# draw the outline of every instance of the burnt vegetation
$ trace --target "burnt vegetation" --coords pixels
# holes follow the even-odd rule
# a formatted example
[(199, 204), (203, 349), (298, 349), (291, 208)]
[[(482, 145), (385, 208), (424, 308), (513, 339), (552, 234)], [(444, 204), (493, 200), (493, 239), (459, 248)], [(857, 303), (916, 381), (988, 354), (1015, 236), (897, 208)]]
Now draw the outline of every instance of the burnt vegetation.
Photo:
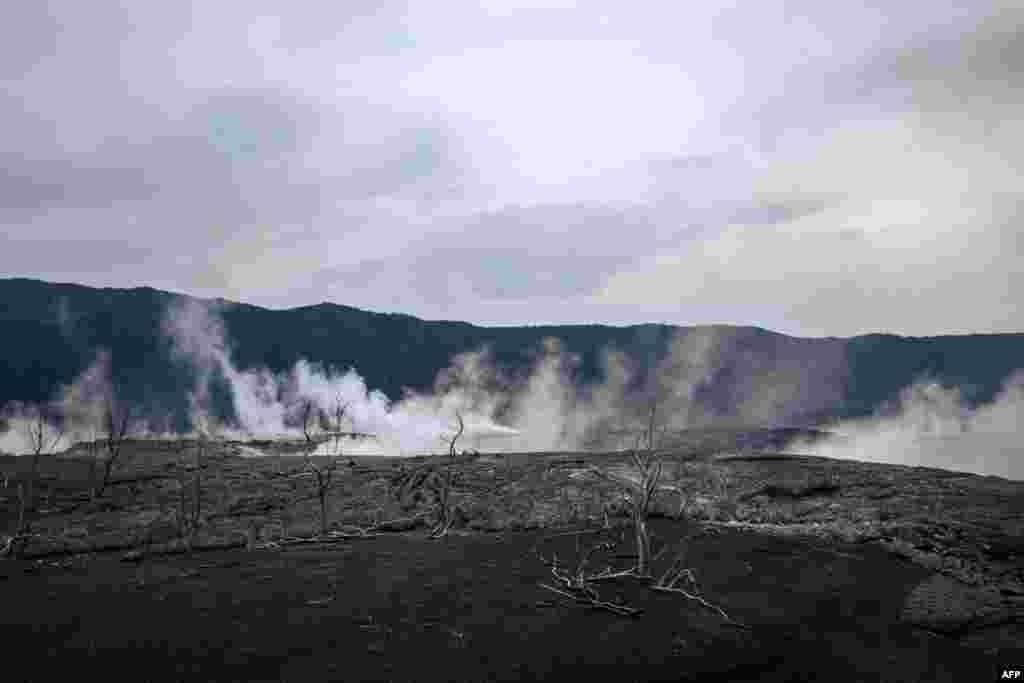
[[(664, 646), (694, 671), (706, 670), (709, 661), (694, 654), (726, 644), (746, 649), (741, 661), (765, 661), (751, 653), (795, 646), (774, 643), (771, 610), (800, 620), (798, 602), (782, 603), (757, 573), (785, 582), (785, 592), (823, 590), (806, 604), (835, 599), (826, 581), (848, 581), (846, 592), (872, 580), (861, 572), (874, 551), (909, 559), (923, 572), (947, 577), (972, 597), (930, 600), (931, 583), (907, 585), (900, 628), (942, 631), (958, 642), (993, 642), (994, 633), (1016, 628), (1024, 582), (1020, 485), (1003, 480), (915, 468), (838, 461), (734, 447), (754, 437), (738, 432), (732, 448), (706, 448), (707, 433), (666, 432), (654, 400), (630, 449), (595, 453), (476, 453), (459, 450), (465, 419), (455, 412), (442, 455), (401, 458), (346, 456), (345, 405), (324, 414), (308, 403), (297, 408), (303, 427), (300, 440), (258, 443), (266, 457), (243, 457), (257, 446), (231, 441), (202, 423), (194, 434), (160, 442), (136, 438), (122, 420), (107, 422), (103, 436), (58, 449), (59, 427), (43, 418), (35, 433), (47, 435), (35, 456), (0, 459), (5, 482), (0, 505), (10, 570), (23, 566), (24, 578), (0, 582), (0, 591), (30, 580), (34, 572), (73, 573), (85, 581), (91, 572), (109, 572), (110, 562), (135, 567), (124, 579), (161, 601), (185, 585), (213, 585), (215, 572), (274, 577), (273, 563), (298, 562), (298, 551), (319, 559), (299, 571), (315, 584), (326, 565), (332, 568), (330, 584), (303, 599), (304, 608), (331, 611), (357, 601), (350, 562), (369, 563), (393, 538), (409, 544), (375, 570), (388, 575), (410, 562), (424, 587), (441, 581), (434, 560), (412, 560), (420, 552), (439, 558), (468, 551), (460, 566), (447, 565), (446, 599), (458, 610), (492, 609), (457, 597), (461, 591), (487, 592), (466, 582), (489, 571), (509, 596), (488, 598), (504, 612), (542, 623), (572, 623), (583, 632), (623, 620), (654, 643), (661, 628), (686, 631)], [(480, 625), (433, 616), (418, 627), (450, 629), (443, 645), (465, 658), (488, 637)], [(407, 622), (378, 614), (360, 634), (398, 633)], [(436, 650), (439, 636), (412, 630), (402, 637)], [(964, 614), (935, 616), (934, 604), (959, 605)], [(369, 643), (370, 651), (399, 652), (387, 638)], [(425, 609), (446, 611), (436, 597), (423, 597)], [(831, 629), (852, 629), (854, 623), (835, 615)], [(25, 506), (30, 481), (41, 505)], [(512, 596), (528, 607), (528, 618), (507, 602)], [(113, 461), (106, 484), (95, 475)], [(799, 574), (787, 574), (795, 561), (803, 563)], [(468, 668), (470, 678), (494, 673)]]

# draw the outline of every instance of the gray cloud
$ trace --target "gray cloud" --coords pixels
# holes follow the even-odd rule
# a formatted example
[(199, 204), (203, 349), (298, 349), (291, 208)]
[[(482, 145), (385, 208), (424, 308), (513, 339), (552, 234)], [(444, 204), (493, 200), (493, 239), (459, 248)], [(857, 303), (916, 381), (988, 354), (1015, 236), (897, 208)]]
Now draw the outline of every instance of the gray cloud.
[[(563, 301), (593, 293), (610, 273), (631, 260), (638, 250), (634, 243), (640, 242), (648, 254), (656, 250), (659, 239), (670, 237), (650, 214), (593, 205), (544, 205), (483, 213), (456, 221), (445, 232), (423, 237), (407, 245), (400, 255), (358, 262), (350, 266), (323, 270), (314, 275), (316, 286), (336, 291), (396, 289), (407, 296), (416, 295), (429, 304), (454, 307), (466, 300), (504, 300), (553, 299)], [(586, 244), (586, 235), (593, 236), (594, 243)]]
[(944, 32), (928, 40), (910, 44), (882, 55), (861, 73), (868, 87), (898, 87), (909, 84), (921, 95), (926, 94), (956, 103), (960, 109), (964, 103), (961, 98), (979, 93), (1001, 93), (1018, 101), (1021, 96), (1018, 89), (1023, 85), (1024, 47), (1021, 39), (1024, 32), (1024, 9), (1014, 3), (995, 3), (990, 12), (963, 27), (950, 27)]
[(57, 206), (66, 206), (94, 208), (116, 201), (130, 199), (143, 199), (154, 194), (155, 189), (137, 169), (121, 168), (92, 168), (77, 166), (69, 160), (54, 160), (22, 159), (0, 160), (0, 204), (5, 212), (30, 212)]
[(23, 3), (9, 12), (11, 35), (0, 48), (0, 122), (8, 144), (0, 157), (0, 272), (113, 286), (144, 284), (274, 306), (300, 305), (322, 300), (486, 323), (587, 322), (753, 323), (795, 333), (840, 334), (877, 330), (920, 333), (1021, 329), (1024, 314), (1010, 292), (1021, 283), (1012, 257), (1020, 248), (1018, 177), (1022, 176), (1021, 11), (1010, 2), (909, 4), (770, 2), (744, 6), (521, 2), (463, 2), (446, 14), (411, 2), (351, 3), (294, 12), (269, 3), (176, 3), (158, 6), (55, 2)]

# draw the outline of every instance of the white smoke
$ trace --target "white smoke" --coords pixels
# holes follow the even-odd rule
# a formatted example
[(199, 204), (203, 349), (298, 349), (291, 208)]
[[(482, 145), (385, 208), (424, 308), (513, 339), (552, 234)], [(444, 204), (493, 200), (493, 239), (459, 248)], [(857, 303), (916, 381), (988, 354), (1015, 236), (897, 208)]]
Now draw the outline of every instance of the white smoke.
[[(456, 448), (490, 451), (527, 452), (628, 447), (646, 422), (646, 412), (652, 398), (658, 403), (658, 426), (666, 430), (679, 430), (720, 418), (698, 396), (733, 354), (729, 329), (694, 329), (671, 338), (664, 358), (645, 375), (624, 352), (606, 349), (602, 355), (604, 381), (581, 387), (576, 377), (581, 357), (565, 351), (558, 339), (545, 339), (526, 374), (513, 376), (502, 372), (487, 349), (459, 354), (439, 373), (430, 391), (408, 392), (397, 402), (369, 386), (354, 368), (336, 369), (301, 360), (285, 372), (274, 373), (265, 368), (239, 369), (234, 363), (219, 305), (181, 298), (165, 314), (161, 330), (171, 340), (174, 356), (194, 370), (195, 380), (188, 397), (192, 428), (230, 438), (301, 438), (301, 407), (309, 401), (324, 415), (332, 415), (337, 404), (345, 407), (344, 431), (373, 435), (372, 441), (345, 442), (344, 450), (400, 455), (447, 451), (460, 416), (466, 428)], [(91, 438), (102, 432), (105, 404), (113, 399), (109, 354), (100, 351), (94, 363), (60, 394), (59, 409), (80, 436)], [(176, 431), (170, 416), (135, 415), (133, 437), (157, 437)], [(653, 343), (649, 350), (653, 355), (659, 347)], [(230, 396), (230, 410), (222, 401)]]
[(110, 379), (111, 359), (110, 353), (104, 350), (100, 350), (93, 361), (73, 382), (62, 389), (57, 403), (65, 422), (65, 427), (72, 438), (95, 438), (104, 428), (105, 411), (108, 403), (114, 401), (114, 393)]
[(115, 401), (110, 380), (110, 353), (104, 350), (99, 350), (93, 362), (71, 384), (63, 386), (55, 400), (39, 404), (12, 402), (4, 406), (3, 417), (6, 429), (0, 430), (0, 452), (19, 454), (25, 454), (34, 451), (38, 437), (29, 436), (32, 429), (38, 434), (40, 416), (43, 421), (43, 441), (54, 446), (44, 450), (48, 453), (65, 450), (80, 439), (92, 439), (102, 432), (106, 406)]
[[(706, 328), (681, 333), (670, 339), (666, 354), (647, 375), (622, 351), (606, 350), (602, 356), (604, 380), (581, 388), (575, 378), (581, 358), (565, 351), (557, 339), (546, 339), (525, 376), (503, 374), (487, 349), (459, 354), (438, 375), (430, 392), (408, 392), (397, 402), (369, 386), (353, 367), (342, 371), (301, 360), (286, 372), (274, 373), (265, 368), (240, 369), (234, 364), (218, 306), (185, 299), (167, 311), (162, 330), (172, 341), (175, 354), (195, 370), (196, 380), (189, 397), (192, 427), (235, 439), (280, 437), (301, 438), (301, 407), (308, 401), (327, 416), (339, 405), (346, 407), (342, 431), (374, 435), (370, 440), (346, 441), (341, 448), (345, 454), (409, 455), (446, 452), (460, 416), (466, 428), (456, 448), (488, 451), (527, 452), (628, 447), (644, 426), (652, 399), (656, 402), (658, 427), (667, 432), (708, 425), (773, 423), (816, 392), (812, 379), (784, 367), (782, 372), (754, 364), (737, 345), (735, 330)], [(837, 458), (934, 467), (1024, 480), (1024, 447), (1019, 426), (1024, 420), (1024, 373), (1009, 379), (993, 402), (971, 408), (956, 390), (922, 382), (906, 388), (890, 409), (869, 419), (847, 421), (834, 428), (836, 439), (790, 445), (796, 452)], [(100, 350), (92, 364), (45, 409), (52, 429), (64, 429), (65, 445), (102, 434), (105, 406), (117, 404), (111, 380), (111, 356)], [(24, 431), (35, 407), (10, 404), (5, 409), (0, 451), (22, 453), (31, 450)], [(132, 435), (155, 437), (175, 431), (169, 416), (136, 415)], [(232, 418), (220, 421), (213, 405), (213, 385), (220, 380), (230, 387)], [(720, 373), (736, 374), (737, 368), (750, 376), (724, 394), (713, 395)], [(823, 396), (832, 397), (831, 379)]]
[[(176, 353), (195, 367), (198, 379), (190, 397), (194, 420), (212, 417), (211, 384), (218, 376), (230, 386), (235, 423), (220, 426), (223, 433), (245, 436), (298, 435), (297, 407), (308, 401), (329, 416), (338, 404), (345, 406), (345, 430), (373, 434), (380, 451), (391, 455), (446, 451), (460, 415), (466, 428), (458, 448), (512, 451), (579, 450), (596, 431), (630, 426), (631, 413), (626, 389), (636, 372), (621, 352), (607, 351), (603, 357), (605, 381), (580, 390), (573, 376), (580, 358), (565, 351), (558, 340), (546, 339), (525, 379), (508, 377), (498, 369), (487, 349), (460, 354), (438, 376), (431, 392), (408, 392), (397, 402), (370, 388), (354, 368), (339, 372), (301, 359), (288, 372), (276, 375), (265, 369), (238, 370), (232, 362), (223, 324), (215, 307), (189, 300), (168, 310), (163, 330), (172, 339)], [(650, 383), (667, 398), (664, 422), (685, 422), (694, 387), (706, 378), (715, 340), (698, 333), (675, 345)]]
[(492, 395), (483, 390), (482, 383), (489, 378), (481, 362), (482, 354), (465, 354), (458, 357), (438, 381), (438, 392), (423, 396), (411, 394), (395, 404), (380, 391), (371, 390), (354, 368), (339, 373), (301, 359), (287, 373), (275, 374), (264, 368), (238, 370), (232, 361), (223, 323), (216, 308), (193, 300), (186, 300), (168, 310), (163, 327), (164, 333), (171, 338), (176, 354), (194, 367), (198, 377), (190, 397), (193, 425), (202, 419), (209, 424), (214, 415), (211, 386), (220, 377), (230, 386), (235, 422), (217, 426), (222, 434), (238, 437), (255, 436), (297, 436), (302, 427), (297, 421), (300, 407), (309, 400), (324, 414), (331, 415), (338, 404), (345, 407), (345, 429), (375, 435), (379, 449), (384, 453), (408, 454), (439, 449), (443, 438), (451, 434), (458, 414), (464, 417), (468, 435), (492, 435), (515, 433), (511, 429), (497, 424), (492, 416), (497, 404)]
[[(41, 443), (41, 454), (46, 455), (66, 449), (68, 443), (57, 422), (52, 416), (48, 415), (44, 407), (29, 404), (11, 403), (5, 406), (0, 433), (0, 454), (25, 455), (32, 454)], [(39, 410), (43, 410), (42, 424), (39, 421)]]
[(211, 402), (211, 388), (218, 372), (231, 387), (234, 412), (240, 428), (249, 434), (284, 431), (286, 405), (280, 401), (281, 392), (280, 379), (266, 370), (253, 370), (242, 372), (236, 369), (231, 359), (223, 322), (214, 304), (205, 304), (189, 298), (169, 308), (164, 318), (163, 332), (173, 340), (175, 353), (190, 363), (198, 374), (194, 389), (189, 397), (193, 425), (201, 421), (209, 422), (213, 414)]
[(893, 410), (871, 418), (845, 422), (833, 428), (838, 437), (811, 444), (796, 444), (790, 450), (805, 454), (863, 461), (937, 468), (1024, 480), (1024, 440), (1020, 425), (1024, 424), (1024, 374), (1017, 373), (1005, 382), (1001, 391), (992, 402), (971, 408), (962, 399), (958, 390), (943, 387), (934, 383), (918, 383), (904, 390)]

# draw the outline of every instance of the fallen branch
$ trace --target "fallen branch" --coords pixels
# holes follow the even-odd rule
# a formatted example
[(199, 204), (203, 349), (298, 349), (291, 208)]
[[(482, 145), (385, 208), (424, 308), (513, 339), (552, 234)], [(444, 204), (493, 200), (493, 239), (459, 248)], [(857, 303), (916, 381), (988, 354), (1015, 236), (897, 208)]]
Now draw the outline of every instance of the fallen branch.
[(748, 628), (743, 624), (736, 621), (720, 607), (708, 601), (695, 592), (693, 593), (675, 586), (680, 580), (687, 579), (696, 589), (697, 583), (692, 569), (681, 567), (683, 554), (680, 553), (658, 581), (649, 588), (656, 591), (683, 595), (686, 599), (694, 601), (718, 613), (728, 622), (742, 628)]
[(542, 564), (549, 567), (552, 575), (561, 588), (541, 583), (541, 587), (573, 600), (578, 603), (611, 611), (622, 616), (637, 616), (642, 610), (625, 605), (613, 603), (602, 600), (596, 588), (591, 585), (593, 582), (638, 576), (634, 567), (623, 570), (608, 567), (596, 573), (587, 574), (587, 566), (592, 556), (599, 551), (607, 552), (613, 550), (619, 541), (613, 539), (591, 545), (585, 551), (580, 548), (580, 537), (584, 532), (574, 532), (570, 534), (559, 534), (559, 536), (572, 535), (576, 537), (577, 562), (574, 569), (560, 567), (557, 554), (553, 554), (550, 560), (546, 559), (535, 546), (534, 553)]
[(283, 547), (287, 547), (301, 545), (321, 545), (341, 542), (350, 539), (339, 537), (288, 537), (261, 544), (257, 544), (254, 548), (261, 549), (279, 549)]
[(16, 534), (8, 537), (0, 550), (0, 557), (14, 556), (15, 558), (18, 554), (18, 546), (28, 539), (30, 536), (23, 534)]
[(591, 575), (585, 578), (589, 582), (593, 582), (611, 580), (623, 578), (640, 578), (636, 571), (636, 567), (631, 567), (627, 569), (614, 571), (609, 567), (596, 574)]
[(593, 529), (582, 529), (573, 531), (561, 532), (548, 535), (542, 538), (541, 541), (549, 540), (555, 538), (570, 536), (576, 536), (591, 535), (605, 533), (609, 530), (606, 526), (601, 528)]
[(339, 530), (331, 531), (325, 534), (309, 537), (290, 536), (254, 545), (254, 549), (279, 549), (286, 546), (317, 544), (328, 544), (351, 540), (357, 540), (377, 538), (383, 532), (401, 531), (399, 525), (406, 524), (413, 525), (419, 520), (425, 517), (425, 512), (413, 517), (400, 518), (381, 522), (368, 527), (362, 527), (354, 525), (345, 525)]
[(638, 616), (643, 610), (605, 601), (586, 595), (573, 594), (548, 585), (543, 583), (538, 583), (540, 587), (572, 600), (576, 603), (610, 611), (618, 615), (631, 617)]
[(454, 520), (453, 515), (449, 514), (444, 516), (447, 518), (442, 518), (430, 533), (429, 538), (436, 540), (446, 536), (453, 525)]
[(357, 530), (353, 532), (339, 531), (332, 531), (327, 534), (310, 537), (288, 537), (257, 545), (258, 549), (270, 549), (298, 545), (318, 545), (336, 543), (351, 540), (371, 539), (376, 537), (380, 534), (374, 533), (376, 527), (367, 528), (353, 527), (348, 528)]
[(729, 623), (741, 628), (749, 628), (748, 626), (731, 618), (723, 609), (709, 602), (701, 596), (690, 593), (682, 589), (652, 586), (652, 590), (671, 593), (679, 594), (690, 600), (698, 602), (708, 608), (717, 612)]
[(370, 527), (360, 527), (352, 525), (343, 526), (341, 530), (328, 532), (327, 536), (331, 538), (368, 538), (375, 537), (380, 534), (375, 533), (381, 528), (377, 523)]

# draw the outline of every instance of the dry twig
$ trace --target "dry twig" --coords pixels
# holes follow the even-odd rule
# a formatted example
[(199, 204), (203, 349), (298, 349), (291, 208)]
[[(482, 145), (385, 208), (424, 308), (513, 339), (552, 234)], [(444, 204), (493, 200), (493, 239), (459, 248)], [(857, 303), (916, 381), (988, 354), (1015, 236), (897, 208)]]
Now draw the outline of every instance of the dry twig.
[[(569, 598), (578, 603), (611, 611), (622, 616), (636, 616), (643, 610), (602, 600), (596, 588), (590, 584), (600, 581), (632, 577), (636, 577), (635, 566), (621, 571), (608, 566), (596, 573), (587, 574), (587, 567), (596, 552), (609, 552), (615, 548), (620, 540), (612, 539), (594, 544), (582, 551), (580, 545), (580, 536), (587, 532), (575, 532), (577, 565), (573, 568), (560, 566), (557, 554), (552, 554), (551, 559), (546, 559), (535, 546), (534, 552), (542, 564), (550, 568), (552, 576), (560, 587), (556, 587), (542, 583), (538, 584), (543, 588)], [(602, 534), (605, 529), (597, 531)]]
[[(686, 599), (694, 601), (718, 613), (728, 622), (739, 627), (746, 628), (744, 624), (736, 621), (720, 607), (710, 602), (697, 593), (697, 582), (692, 569), (683, 567), (684, 553), (679, 551), (671, 564), (657, 581), (651, 586), (652, 590), (683, 595)], [(684, 579), (688, 581), (691, 587), (690, 591), (676, 586)]]
[(642, 610), (624, 605), (603, 601), (595, 597), (573, 593), (558, 589), (540, 582), (539, 586), (545, 589), (570, 599), (578, 603), (601, 609), (607, 610), (622, 616), (637, 616), (641, 614)]

